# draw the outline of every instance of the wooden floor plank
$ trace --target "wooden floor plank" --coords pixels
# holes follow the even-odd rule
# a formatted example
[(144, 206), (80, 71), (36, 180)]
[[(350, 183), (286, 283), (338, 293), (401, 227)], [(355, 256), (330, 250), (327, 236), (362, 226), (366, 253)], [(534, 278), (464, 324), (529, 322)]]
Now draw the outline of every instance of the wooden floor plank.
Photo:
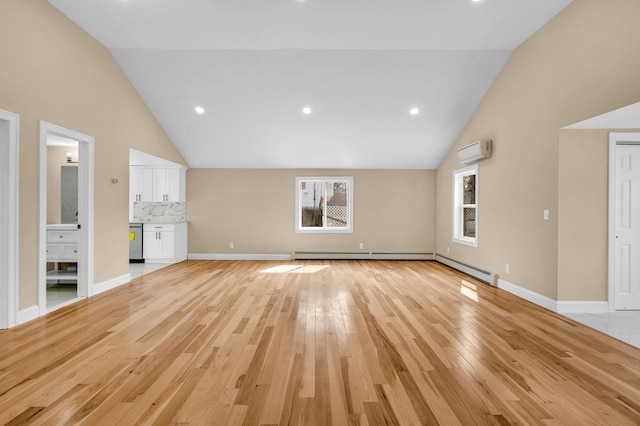
[(11, 330), (0, 330), (0, 424), (88, 424), (263, 425), (494, 424), (597, 424), (640, 425), (640, 350), (433, 262), (375, 261), (186, 261), (136, 279), (132, 283), (64, 308)]

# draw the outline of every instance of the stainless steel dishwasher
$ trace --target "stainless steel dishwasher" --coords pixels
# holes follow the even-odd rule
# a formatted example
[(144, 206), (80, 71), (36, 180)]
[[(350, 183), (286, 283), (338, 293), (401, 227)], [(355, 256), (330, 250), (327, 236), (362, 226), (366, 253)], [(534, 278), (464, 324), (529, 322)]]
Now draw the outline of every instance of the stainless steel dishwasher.
[(130, 223), (129, 236), (129, 248), (130, 254), (129, 258), (131, 263), (144, 263), (143, 252), (143, 223)]

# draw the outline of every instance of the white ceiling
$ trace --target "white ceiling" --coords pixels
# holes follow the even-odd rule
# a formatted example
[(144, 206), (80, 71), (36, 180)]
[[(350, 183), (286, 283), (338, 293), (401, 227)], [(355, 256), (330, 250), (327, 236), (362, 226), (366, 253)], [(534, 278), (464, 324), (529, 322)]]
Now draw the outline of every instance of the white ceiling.
[[(268, 168), (436, 168), (512, 52), (522, 42), (570, 3), (568, 0), (324, 0), (48, 0), (107, 47), (191, 167)], [(201, 117), (192, 111), (197, 104), (207, 110)], [(410, 117), (408, 110), (413, 106), (420, 108), (420, 114)], [(301, 113), (303, 106), (310, 106), (314, 111), (307, 116)]]

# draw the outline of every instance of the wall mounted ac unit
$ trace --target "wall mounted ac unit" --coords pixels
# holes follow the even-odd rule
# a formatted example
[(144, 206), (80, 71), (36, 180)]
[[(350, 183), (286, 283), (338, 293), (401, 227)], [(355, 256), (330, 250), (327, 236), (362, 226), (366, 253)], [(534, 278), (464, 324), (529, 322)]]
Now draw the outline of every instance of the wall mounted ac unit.
[(492, 140), (478, 140), (464, 147), (460, 148), (457, 152), (458, 158), (460, 162), (464, 164), (468, 164), (473, 163), (485, 159), (490, 158), (492, 154)]

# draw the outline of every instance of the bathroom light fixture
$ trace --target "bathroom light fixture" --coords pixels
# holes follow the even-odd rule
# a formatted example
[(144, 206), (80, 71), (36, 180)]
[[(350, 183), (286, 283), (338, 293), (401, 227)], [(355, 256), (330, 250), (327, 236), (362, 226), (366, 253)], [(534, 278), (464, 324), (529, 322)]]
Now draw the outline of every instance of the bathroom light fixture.
[(415, 107), (414, 107), (410, 109), (409, 113), (414, 116), (418, 114), (419, 112), (419, 108)]
[(204, 114), (205, 112), (204, 108), (200, 106), (196, 106), (194, 109), (195, 112), (200, 115)]
[(310, 115), (312, 113), (312, 109), (309, 107), (304, 107), (302, 110), (303, 114), (308, 115)]
[(72, 161), (73, 157), (73, 152), (71, 151), (66, 151), (65, 155), (66, 159), (66, 162), (69, 163), (77, 164), (79, 162), (75, 161)]

